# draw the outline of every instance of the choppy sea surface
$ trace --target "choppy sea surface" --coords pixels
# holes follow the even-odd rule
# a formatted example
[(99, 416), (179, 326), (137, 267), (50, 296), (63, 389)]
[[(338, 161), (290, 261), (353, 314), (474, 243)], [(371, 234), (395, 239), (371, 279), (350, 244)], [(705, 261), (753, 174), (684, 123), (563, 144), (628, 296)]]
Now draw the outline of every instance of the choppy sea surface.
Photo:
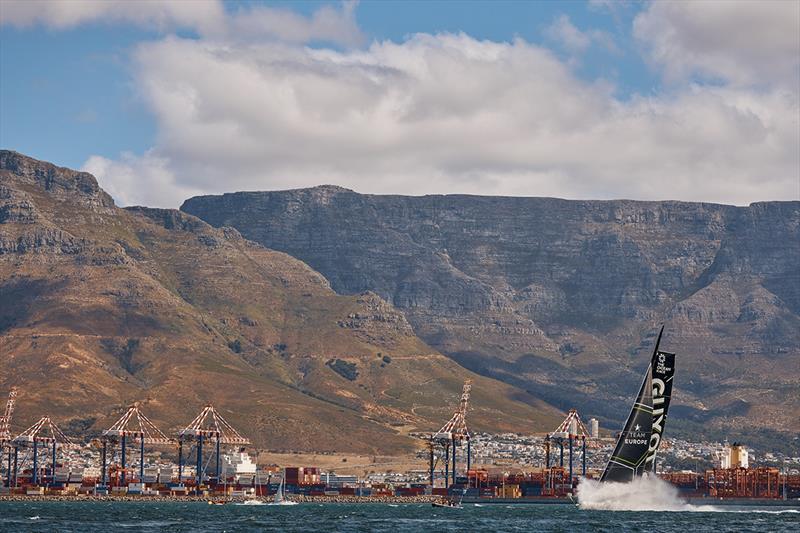
[(302, 504), (290, 507), (226, 505), (214, 506), (196, 502), (0, 502), (0, 531), (19, 532), (125, 531), (216, 532), (278, 531), (287, 532), (316, 531), (364, 532), (379, 531), (406, 532), (429, 531), (494, 531), (517, 532), (544, 531), (625, 531), (694, 533), (700, 531), (771, 532), (800, 531), (800, 511), (795, 509), (735, 507), (704, 508), (700, 511), (609, 511), (579, 509), (572, 505), (492, 504), (465, 504), (463, 509), (437, 509), (423, 504)]

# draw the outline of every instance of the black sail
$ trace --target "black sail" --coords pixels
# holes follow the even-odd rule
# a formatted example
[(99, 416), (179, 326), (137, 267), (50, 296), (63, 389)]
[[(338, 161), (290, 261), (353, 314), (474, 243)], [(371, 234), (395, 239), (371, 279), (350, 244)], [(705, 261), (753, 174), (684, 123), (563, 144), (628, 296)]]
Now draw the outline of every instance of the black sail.
[(653, 425), (645, 465), (646, 469), (655, 471), (655, 457), (661, 442), (670, 404), (674, 374), (675, 354), (661, 351), (657, 351), (651, 364), (653, 412)]
[(652, 378), (649, 366), (644, 381), (624, 427), (618, 438), (615, 448), (602, 476), (600, 481), (626, 482), (643, 473), (644, 469), (644, 462), (647, 455), (652, 431), (653, 414), (652, 391)]
[(646, 468), (645, 462), (649, 454), (653, 429), (653, 365), (659, 353), (658, 348), (663, 332), (663, 325), (657, 339), (651, 362), (647, 369), (643, 382), (624, 427), (618, 438), (613, 452), (601, 477), (601, 481), (627, 482), (643, 474)]

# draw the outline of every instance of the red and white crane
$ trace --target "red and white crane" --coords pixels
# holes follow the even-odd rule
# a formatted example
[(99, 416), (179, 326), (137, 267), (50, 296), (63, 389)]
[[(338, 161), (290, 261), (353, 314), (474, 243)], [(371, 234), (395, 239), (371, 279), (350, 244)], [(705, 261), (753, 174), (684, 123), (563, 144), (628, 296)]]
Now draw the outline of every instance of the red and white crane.
[(216, 460), (215, 477), (218, 482), (221, 476), (221, 445), (250, 445), (250, 440), (243, 436), (230, 424), (222, 416), (211, 404), (207, 404), (196, 418), (185, 428), (178, 433), (179, 439), (179, 478), (182, 471), (182, 450), (184, 440), (194, 440), (196, 444), (197, 457), (196, 464), (196, 483), (199, 488), (205, 477), (203, 462), (203, 444), (205, 439), (212, 439), (216, 446), (215, 454)]
[(551, 437), (556, 436), (567, 436), (571, 434), (575, 437), (584, 438), (590, 438), (590, 433), (582, 421), (576, 409), (570, 409), (566, 418), (552, 434), (551, 432)]
[(437, 432), (430, 436), (429, 447), (430, 456), (429, 465), (430, 482), (432, 487), (434, 480), (434, 452), (437, 445), (442, 447), (444, 451), (445, 473), (445, 487), (449, 484), (448, 478), (450, 463), (452, 459), (452, 484), (456, 483), (456, 445), (462, 445), (465, 440), (467, 445), (466, 464), (467, 472), (471, 466), (471, 451), (470, 436), (466, 422), (466, 418), (472, 385), (472, 380), (468, 379), (464, 384), (459, 406), (450, 420)]
[(580, 441), (581, 447), (582, 471), (582, 475), (586, 476), (586, 456), (587, 438), (590, 442), (589, 446), (597, 446), (586, 427), (583, 423), (576, 409), (570, 409), (565, 419), (554, 432), (547, 434), (545, 441), (545, 465), (548, 470), (550, 467), (550, 451), (551, 441), (556, 443), (559, 448), (559, 467), (564, 468), (564, 443), (568, 442), (569, 458), (569, 478), (572, 479), (573, 473), (573, 465), (574, 443)]
[(11, 387), (8, 398), (4, 414), (0, 420), (0, 443), (4, 443), (11, 440), (10, 426), (14, 409), (16, 399), (18, 392), (17, 387)]
[[(40, 450), (51, 454), (50, 482), (56, 482), (56, 459), (57, 447), (68, 448), (76, 446), (72, 439), (65, 435), (61, 429), (55, 424), (49, 416), (44, 416), (12, 440), (15, 450), (21, 447), (26, 448), (32, 448), (32, 474), (31, 483), (37, 486), (40, 480), (39, 475), (40, 466), (39, 459)], [(18, 469), (15, 459), (14, 469), (15, 477)]]
[(121, 484), (125, 485), (127, 478), (127, 446), (130, 441), (138, 441), (140, 458), (139, 471), (139, 482), (144, 484), (144, 444), (172, 444), (172, 439), (168, 438), (150, 419), (141, 412), (138, 403), (133, 403), (126, 411), (109, 429), (103, 432), (101, 457), (102, 467), (101, 473), (102, 477), (102, 485), (106, 487), (107, 477), (107, 447), (109, 442), (114, 443), (119, 442), (121, 454)]

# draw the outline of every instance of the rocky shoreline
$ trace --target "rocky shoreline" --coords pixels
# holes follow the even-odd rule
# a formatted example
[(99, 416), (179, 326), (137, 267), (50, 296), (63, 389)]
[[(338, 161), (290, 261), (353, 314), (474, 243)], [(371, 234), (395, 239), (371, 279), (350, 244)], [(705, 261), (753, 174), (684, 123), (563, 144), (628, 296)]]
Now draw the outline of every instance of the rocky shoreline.
[[(211, 500), (218, 500), (219, 498), (196, 496), (149, 496), (113, 495), (104, 496), (86, 495), (0, 495), (0, 503), (5, 502), (115, 502), (201, 502)], [(387, 496), (363, 497), (342, 495), (338, 496), (319, 496), (289, 495), (286, 499), (300, 503), (341, 503), (348, 504), (367, 503), (390, 504), (424, 504), (442, 500), (437, 496)], [(273, 497), (261, 497), (256, 499), (265, 503), (271, 502)], [(242, 498), (235, 498), (227, 501), (230, 503), (240, 503), (246, 500)]]

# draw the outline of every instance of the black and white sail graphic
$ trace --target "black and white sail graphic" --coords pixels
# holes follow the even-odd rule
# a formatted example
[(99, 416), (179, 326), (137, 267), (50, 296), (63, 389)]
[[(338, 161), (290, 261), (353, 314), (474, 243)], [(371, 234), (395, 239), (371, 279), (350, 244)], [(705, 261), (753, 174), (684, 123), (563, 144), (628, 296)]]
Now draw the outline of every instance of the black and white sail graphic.
[(674, 374), (675, 354), (661, 351), (657, 351), (651, 363), (652, 394), (653, 408), (653, 418), (652, 431), (645, 464), (646, 469), (655, 471), (655, 457), (661, 442), (670, 403)]
[(657, 339), (655, 349), (638, 394), (624, 427), (618, 438), (615, 448), (600, 481), (626, 482), (654, 468), (655, 455), (660, 444), (670, 400), (674, 373), (674, 354), (659, 351), (659, 346), (663, 331), (662, 327)]

